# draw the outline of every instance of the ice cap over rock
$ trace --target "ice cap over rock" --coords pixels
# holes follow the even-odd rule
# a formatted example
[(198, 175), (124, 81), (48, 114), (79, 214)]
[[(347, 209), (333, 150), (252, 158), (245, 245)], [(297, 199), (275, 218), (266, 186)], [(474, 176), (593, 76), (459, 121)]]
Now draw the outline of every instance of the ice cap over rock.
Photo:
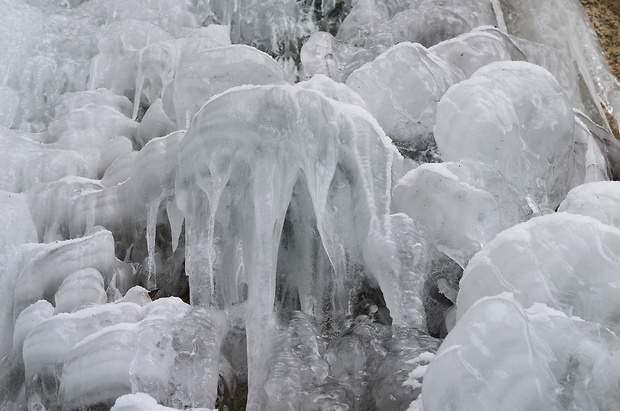
[(422, 393), (424, 409), (429, 411), (448, 410), (468, 411), (506, 409), (516, 410), (549, 409), (612, 410), (617, 404), (618, 398), (617, 385), (620, 369), (616, 360), (619, 344), (617, 336), (599, 324), (568, 316), (541, 303), (536, 303), (526, 310), (509, 292), (480, 299), (466, 312), (446, 338), (425, 372)]
[(233, 45), (226, 47), (220, 47), (200, 52), (184, 61), (180, 65), (175, 76), (172, 93), (177, 125), (184, 130), (188, 127), (192, 118), (211, 97), (235, 86), (248, 85), (278, 84), (284, 82), (284, 73), (281, 67), (267, 54), (252, 47), (241, 45)]
[(463, 78), (460, 72), (454, 71), (448, 64), (419, 44), (401, 43), (391, 48), (379, 56), (371, 63), (367, 64), (356, 70), (347, 78), (346, 85), (363, 98), (370, 113), (373, 114), (388, 136), (407, 148), (424, 150), (432, 139), (432, 131), (436, 116), (436, 103), (449, 88)]
[(462, 317), (473, 304), (482, 297), (495, 295), (504, 292), (514, 292), (514, 298), (527, 307), (535, 303), (543, 303), (570, 316), (574, 315), (589, 321), (596, 322), (612, 329), (618, 329), (620, 314), (620, 291), (617, 285), (620, 280), (620, 263), (617, 257), (620, 252), (620, 230), (589, 217), (564, 212), (535, 218), (512, 227), (499, 234), (483, 249), (472, 258), (464, 271), (457, 300), (457, 318)]
[(471, 178), (465, 164), (445, 162), (423, 164), (408, 173), (399, 180), (393, 191), (394, 207), (396, 211), (405, 213), (424, 227), (428, 239), (442, 252), (464, 267), (472, 256), (491, 240), (503, 227), (505, 223), (501, 219), (500, 205), (493, 195), (484, 189), (475, 186), (475, 178)]
[(570, 191), (560, 205), (557, 211), (590, 216), (604, 223), (620, 229), (620, 182), (614, 181), (602, 181), (581, 185), (574, 188)]
[(566, 95), (550, 73), (541, 67), (526, 62), (494, 62), (478, 70), (470, 78), (450, 88), (437, 105), (437, 121), (434, 128), (434, 136), (444, 161), (474, 160), (496, 168), (510, 186), (514, 187), (522, 199), (529, 196), (541, 207), (555, 209), (569, 189), (568, 182), (572, 160), (573, 133), (575, 123), (571, 105)]
[(488, 26), (483, 26), (461, 35), (441, 42), (429, 48), (430, 52), (434, 53), (455, 68), (461, 71), (466, 79), (468, 78), (479, 69), (495, 61), (527, 61), (526, 57), (512, 39), (506, 34), (494, 27)]

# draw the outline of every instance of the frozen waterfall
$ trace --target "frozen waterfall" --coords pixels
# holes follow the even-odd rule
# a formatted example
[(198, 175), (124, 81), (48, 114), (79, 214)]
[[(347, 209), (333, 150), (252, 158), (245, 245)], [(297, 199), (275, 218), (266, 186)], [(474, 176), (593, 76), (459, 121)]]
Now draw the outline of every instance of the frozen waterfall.
[(609, 71), (591, 26), (578, 0), (0, 0), (0, 338), (0, 410), (301, 410), (491, 411), (496, 410), (616, 410), (620, 405), (620, 145), (613, 135), (604, 110), (620, 121), (620, 83)]

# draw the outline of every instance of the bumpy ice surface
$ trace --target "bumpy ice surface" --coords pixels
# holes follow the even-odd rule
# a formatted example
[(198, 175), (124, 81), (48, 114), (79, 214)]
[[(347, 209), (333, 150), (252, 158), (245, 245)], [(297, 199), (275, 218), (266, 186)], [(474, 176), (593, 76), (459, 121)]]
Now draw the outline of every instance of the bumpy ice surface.
[(194, 1), (168, 0), (0, 0), (0, 408), (10, 410), (381, 410), (614, 410), (620, 408), (620, 293), (620, 188), (620, 145), (612, 138), (601, 103), (617, 121), (620, 111), (620, 85), (607, 68), (579, 1), (491, 0), (216, 0)]

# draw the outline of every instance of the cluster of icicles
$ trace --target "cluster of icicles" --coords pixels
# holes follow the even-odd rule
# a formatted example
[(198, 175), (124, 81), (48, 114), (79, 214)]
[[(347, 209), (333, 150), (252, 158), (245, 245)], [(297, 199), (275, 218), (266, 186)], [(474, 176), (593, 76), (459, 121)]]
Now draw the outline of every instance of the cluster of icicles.
[(620, 146), (611, 135), (601, 102), (617, 120), (620, 109), (620, 84), (609, 72), (578, 1), (492, 0), (225, 1), (139, 0), (4, 1), (0, 32), (0, 239), (0, 409), (58, 410), (111, 409), (118, 411), (183, 409), (256, 410), (614, 410), (620, 405), (620, 286), (620, 186), (612, 180), (620, 175)]

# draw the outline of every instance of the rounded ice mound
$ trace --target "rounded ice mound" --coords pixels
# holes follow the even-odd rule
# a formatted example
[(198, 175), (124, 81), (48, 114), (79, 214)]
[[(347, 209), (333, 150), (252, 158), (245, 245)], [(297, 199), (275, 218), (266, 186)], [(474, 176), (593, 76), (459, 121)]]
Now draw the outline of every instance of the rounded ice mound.
[(483, 27), (439, 43), (428, 49), (437, 55), (456, 69), (460, 70), (467, 79), (476, 71), (484, 66), (496, 61), (526, 60), (525, 56), (508, 36), (494, 27)]
[(126, 56), (154, 43), (173, 40), (173, 37), (161, 28), (149, 22), (136, 20), (119, 21), (112, 22), (99, 28), (95, 34), (97, 41), (97, 47), (99, 52), (92, 60), (88, 85), (91, 90), (96, 88), (109, 86), (113, 80), (111, 69), (117, 64)]
[(371, 61), (383, 50), (358, 48), (344, 42), (340, 41), (330, 34), (326, 32), (319, 31), (312, 34), (302, 47), (300, 54), (304, 75), (310, 77), (316, 74), (323, 74), (337, 81), (345, 81), (352, 72), (367, 62)]
[(618, 327), (620, 323), (620, 289), (617, 285), (620, 280), (620, 230), (589, 217), (564, 213), (558, 213), (535, 218), (506, 230), (499, 234), (482, 250), (471, 259), (462, 277), (457, 302), (457, 318), (461, 318), (473, 304), (482, 297), (496, 295), (503, 292), (513, 292), (516, 299), (527, 307), (535, 303), (543, 303), (568, 315), (576, 315), (586, 320), (600, 323), (607, 327)]
[(574, 214), (578, 214), (592, 217), (604, 223), (620, 228), (620, 182), (612, 181), (605, 181), (601, 182), (594, 182), (578, 186), (572, 189), (560, 205), (557, 211), (563, 211)]
[(353, 8), (342, 23), (337, 34), (337, 38), (358, 47), (371, 47), (375, 45), (381, 45), (389, 47), (403, 41), (408, 41), (420, 43), (426, 46), (430, 46), (448, 38), (456, 36), (478, 26), (483, 25), (497, 24), (490, 1), (472, 1), (452, 0), (436, 2), (426, 0), (402, 1), (364, 0), (353, 2)]
[(555, 208), (567, 192), (572, 159), (573, 134), (575, 122), (571, 104), (564, 92), (550, 73), (541, 67), (526, 62), (494, 62), (475, 72), (472, 77), (449, 89), (437, 106), (437, 122), (434, 128), (434, 136), (444, 161), (474, 160), (496, 168), (519, 193), (521, 197), (531, 196), (534, 201), (543, 207)]
[(428, 48), (440, 42), (467, 32), (472, 28), (465, 18), (461, 16), (463, 9), (456, 9), (431, 6), (427, 7), (411, 8), (398, 12), (388, 21), (383, 22), (375, 29), (373, 35), (366, 41), (366, 46), (382, 45), (388, 47), (404, 42), (419, 43)]
[(39, 321), (25, 339), (23, 353), (24, 362), (23, 367), (30, 403), (51, 408), (62, 406), (82, 409), (104, 404), (109, 408), (117, 398), (132, 391), (147, 393), (161, 403), (178, 408), (205, 407), (215, 403), (220, 345), (226, 327), (223, 315), (212, 311), (192, 308), (177, 298), (161, 298), (142, 307), (130, 302), (96, 305), (70, 314), (62, 313)]
[(56, 181), (66, 176), (76, 176), (91, 177), (95, 174), (83, 156), (75, 151), (59, 149), (52, 145), (38, 143), (9, 129), (0, 129), (0, 163), (4, 169), (0, 176), (0, 190), (17, 193), (25, 191), (38, 184)]
[(360, 95), (365, 102), (368, 109), (389, 136), (398, 143), (409, 148), (425, 149), (432, 138), (432, 131), (436, 115), (436, 103), (449, 87), (462, 79), (460, 74), (455, 71), (445, 62), (419, 44), (401, 43), (391, 48), (379, 56), (372, 62), (354, 71), (346, 81), (347, 86)]
[(470, 308), (447, 336), (425, 373), (422, 391), (424, 410), (430, 411), (529, 410), (612, 410), (618, 405), (618, 380), (620, 373), (616, 356), (620, 347), (618, 338), (603, 326), (566, 315), (539, 303), (526, 309), (507, 292), (499, 296), (482, 298)]
[[(150, 395), (143, 393), (136, 393), (134, 394), (127, 394), (118, 398), (111, 409), (111, 411), (172, 411), (176, 409), (161, 405)], [(190, 411), (211, 411), (211, 409), (205, 408), (192, 408), (187, 409)]]
[(181, 63), (177, 71), (173, 87), (173, 102), (176, 115), (176, 123), (181, 128), (186, 129), (193, 117), (211, 97), (235, 86), (276, 84), (284, 82), (284, 72), (278, 63), (267, 54), (252, 47), (241, 45), (233, 45), (226, 47), (221, 47), (201, 52)]
[(427, 229), (426, 233), (431, 241), (436, 247), (464, 267), (470, 258), (494, 237), (497, 232), (501, 231), (499, 205), (491, 193), (473, 185), (465, 165), (447, 162), (445, 163), (426, 163), (411, 171), (401, 178), (393, 191), (394, 208), (398, 212), (403, 212), (421, 224)]
[(93, 268), (86, 268), (77, 271), (71, 274), (64, 279), (55, 295), (55, 312), (69, 312), (93, 304), (103, 304), (107, 302), (107, 298), (104, 286), (104, 282), (100, 272)]
[(521, 411), (554, 409), (555, 392), (559, 387), (547, 366), (551, 357), (544, 342), (535, 336), (522, 307), (510, 299), (498, 297), (484, 299), (475, 304), (461, 319), (443, 342), (427, 369), (423, 379), (422, 396), (425, 411), (485, 411), (506, 410)]
[(0, 223), (2, 227), (0, 234), (0, 251), (9, 246), (18, 246), (22, 244), (36, 242), (38, 241), (36, 227), (28, 208), (26, 195), (13, 193), (0, 190)]
[(329, 77), (323, 74), (315, 74), (311, 79), (298, 83), (297, 86), (305, 89), (314, 90), (329, 98), (345, 103), (359, 106), (365, 109), (366, 107), (365, 103), (358, 94), (357, 94), (344, 84), (336, 82)]
[(208, 37), (184, 38), (153, 43), (130, 54), (126, 59), (122, 59), (111, 71), (112, 83), (108, 86), (117, 94), (133, 97), (134, 105), (133, 118), (137, 117), (139, 106), (142, 102), (149, 105), (162, 96), (164, 89), (174, 78), (179, 67), (185, 60), (202, 51), (218, 47), (230, 45), (231, 44), (218, 36)]

